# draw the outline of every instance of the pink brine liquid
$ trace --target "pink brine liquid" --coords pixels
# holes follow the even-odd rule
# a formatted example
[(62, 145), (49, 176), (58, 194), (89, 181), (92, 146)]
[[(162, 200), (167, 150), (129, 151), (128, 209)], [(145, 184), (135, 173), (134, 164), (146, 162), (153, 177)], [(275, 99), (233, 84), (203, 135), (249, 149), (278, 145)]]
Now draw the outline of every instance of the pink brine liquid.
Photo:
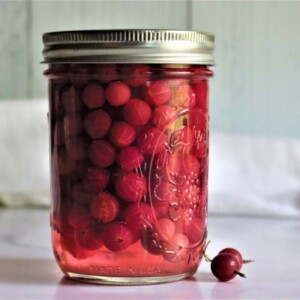
[(196, 272), (201, 259), (206, 237), (208, 150), (208, 79), (212, 74), (206, 67), (192, 66), (185, 67), (148, 65), (54, 64), (44, 73), (49, 77), (52, 199), (51, 220), (53, 249), (58, 263), (63, 272), (71, 277), (99, 281), (114, 277), (118, 283), (138, 283), (140, 278), (150, 281), (168, 281), (190, 276)]

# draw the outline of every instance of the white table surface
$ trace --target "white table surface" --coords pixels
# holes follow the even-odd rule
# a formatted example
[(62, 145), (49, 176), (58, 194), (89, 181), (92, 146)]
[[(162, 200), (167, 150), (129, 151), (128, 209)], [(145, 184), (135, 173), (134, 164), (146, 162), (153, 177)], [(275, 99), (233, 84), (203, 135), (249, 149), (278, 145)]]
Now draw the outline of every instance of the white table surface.
[(49, 215), (47, 210), (31, 209), (0, 209), (0, 299), (132, 299), (262, 299), (300, 299), (300, 219), (272, 219), (232, 217), (210, 217), (208, 226), (211, 243), (207, 251), (210, 256), (214, 256), (220, 250), (225, 247), (230, 246), (240, 249), (246, 258), (256, 259), (254, 263), (244, 265), (243, 270), (247, 278), (236, 278), (229, 282), (222, 283), (217, 281), (210, 272), (210, 264), (203, 261), (197, 273), (193, 278), (171, 283), (157, 285), (124, 287), (120, 286), (103, 286), (78, 283), (64, 278), (53, 257), (50, 240)]

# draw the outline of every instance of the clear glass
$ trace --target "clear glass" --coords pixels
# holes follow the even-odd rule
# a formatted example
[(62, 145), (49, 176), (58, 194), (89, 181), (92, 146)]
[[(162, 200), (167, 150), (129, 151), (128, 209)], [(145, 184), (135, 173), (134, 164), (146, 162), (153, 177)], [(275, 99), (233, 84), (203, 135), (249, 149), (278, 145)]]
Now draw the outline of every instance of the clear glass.
[(61, 270), (69, 277), (85, 281), (106, 284), (145, 284), (172, 281), (191, 276), (195, 273), (201, 260), (206, 239), (208, 166), (208, 80), (212, 73), (207, 67), (190, 65), (94, 64), (52, 64), (45, 73), (49, 78), (50, 138), (52, 194), (51, 217), (52, 239), (54, 253)]

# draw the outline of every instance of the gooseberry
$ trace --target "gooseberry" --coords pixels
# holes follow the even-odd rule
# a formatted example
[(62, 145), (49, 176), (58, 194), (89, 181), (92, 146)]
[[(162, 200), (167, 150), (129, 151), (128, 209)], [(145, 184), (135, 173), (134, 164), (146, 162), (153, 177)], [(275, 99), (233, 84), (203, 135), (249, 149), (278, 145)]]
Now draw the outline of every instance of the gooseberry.
[(214, 257), (212, 261), (211, 262), (211, 270), (214, 276), (220, 280), (221, 281), (228, 281), (232, 279), (237, 275), (241, 275), (239, 276), (244, 277), (246, 276), (238, 271), (239, 267), (239, 263), (235, 256), (232, 255), (228, 253), (221, 253)]

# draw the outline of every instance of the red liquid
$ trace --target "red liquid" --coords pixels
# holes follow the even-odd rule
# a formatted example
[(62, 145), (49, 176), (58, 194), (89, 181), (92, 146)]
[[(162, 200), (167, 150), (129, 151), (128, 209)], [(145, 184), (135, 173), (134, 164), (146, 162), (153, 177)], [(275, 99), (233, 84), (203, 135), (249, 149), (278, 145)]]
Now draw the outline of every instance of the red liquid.
[[(53, 65), (45, 72), (49, 77), (52, 191), (52, 204), (51, 219), (53, 248), (57, 261), (63, 272), (87, 275), (118, 277), (148, 277), (182, 275), (188, 276), (195, 273), (201, 259), (206, 237), (208, 151), (208, 100), (207, 81), (212, 72), (204, 67), (172, 68), (136, 65), (123, 65), (109, 66), (115, 70), (113, 78), (107, 75), (100, 64), (85, 65)], [(93, 114), (89, 113), (100, 110), (104, 112)], [(120, 124), (116, 132), (115, 123)], [(135, 147), (126, 151), (126, 147)]]

